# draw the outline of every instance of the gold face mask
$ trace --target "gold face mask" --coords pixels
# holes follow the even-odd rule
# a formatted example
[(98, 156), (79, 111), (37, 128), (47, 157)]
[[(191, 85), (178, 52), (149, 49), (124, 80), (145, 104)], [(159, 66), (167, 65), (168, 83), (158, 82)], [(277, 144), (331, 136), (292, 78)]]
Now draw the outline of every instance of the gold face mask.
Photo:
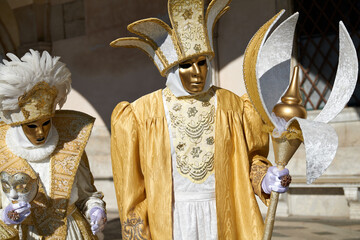
[(23, 131), (30, 142), (35, 145), (39, 145), (44, 144), (48, 136), (49, 132), (51, 128), (51, 119), (49, 118), (43, 118), (45, 119), (40, 119), (29, 123), (23, 124), (22, 123), (22, 127)]
[(30, 203), (35, 197), (38, 191), (38, 179), (32, 179), (28, 174), (20, 172), (13, 175), (11, 175), (3, 170), (0, 174), (1, 178), (1, 182), (3, 191), (9, 200), (13, 203), (19, 202), (21, 201)]
[(199, 56), (183, 62), (179, 64), (179, 73), (182, 84), (185, 90), (190, 93), (197, 93), (201, 92), (204, 88), (206, 82), (207, 70), (207, 66), (206, 57), (204, 56)]

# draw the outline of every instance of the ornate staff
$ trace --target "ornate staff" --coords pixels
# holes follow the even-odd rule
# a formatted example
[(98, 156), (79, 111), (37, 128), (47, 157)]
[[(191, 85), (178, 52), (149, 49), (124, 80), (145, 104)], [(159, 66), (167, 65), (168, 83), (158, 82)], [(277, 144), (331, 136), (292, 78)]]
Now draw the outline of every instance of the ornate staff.
[[(265, 124), (265, 130), (271, 134), (273, 142), (276, 163), (279, 169), (283, 169), (296, 151), (302, 141), (304, 142), (307, 162), (307, 184), (311, 183), (323, 174), (334, 158), (338, 144), (338, 139), (335, 130), (328, 124), (344, 107), (350, 98), (356, 86), (358, 69), (358, 62), (356, 50), (348, 33), (341, 21), (339, 25), (339, 35), (340, 41), (338, 66), (333, 88), (329, 98), (323, 109), (313, 121), (303, 119), (307, 116), (305, 109), (300, 105), (301, 101), (297, 78), (298, 68), (294, 68), (294, 74), (289, 87), (288, 83), (294, 31), (298, 16), (298, 12), (292, 15), (276, 28), (272, 34), (268, 37), (270, 30), (284, 12), (283, 9), (259, 29), (250, 42), (245, 52), (244, 63), (244, 79), (248, 93), (255, 107), (261, 116)], [(265, 224), (264, 240), (271, 239), (279, 193), (272, 192)], [(270, 116), (273, 110), (275, 117)], [(281, 97), (282, 103), (277, 104)], [(284, 129), (277, 134), (278, 129)], [(281, 117), (284, 121), (277, 121)]]
[[(300, 67), (296, 66), (293, 72), (293, 76), (289, 88), (281, 99), (281, 103), (276, 104), (273, 110), (276, 116), (283, 119), (287, 122), (294, 117), (306, 118), (307, 114), (306, 110), (301, 104), (302, 100), (301, 98), (299, 86), (298, 75), (299, 68)], [(271, 135), (274, 152), (275, 160), (276, 165), (279, 170), (283, 170), (290, 160), (300, 145), (302, 141), (294, 135), (296, 135), (299, 133), (299, 128), (292, 127), (289, 132), (284, 132), (278, 136)], [(270, 198), (270, 205), (269, 205), (265, 222), (265, 228), (263, 238), (263, 240), (271, 239), (275, 218), (276, 211), (279, 197), (279, 193), (272, 191)], [(295, 133), (292, 137), (291, 133)]]

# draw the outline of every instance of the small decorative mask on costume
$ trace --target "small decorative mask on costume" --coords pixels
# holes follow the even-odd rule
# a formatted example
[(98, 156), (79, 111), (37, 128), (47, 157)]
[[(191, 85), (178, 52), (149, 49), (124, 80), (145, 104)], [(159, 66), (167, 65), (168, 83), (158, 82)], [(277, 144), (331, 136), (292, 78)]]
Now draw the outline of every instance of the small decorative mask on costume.
[(185, 90), (190, 93), (197, 93), (203, 91), (206, 82), (207, 72), (207, 68), (208, 68), (206, 60), (206, 56), (198, 56), (185, 61), (179, 64), (179, 73), (182, 84)]
[(8, 199), (13, 203), (20, 202), (31, 202), (35, 197), (38, 191), (38, 179), (33, 179), (27, 174), (22, 172), (16, 173), (12, 175), (4, 171), (0, 173), (1, 178), (1, 182), (3, 191)]
[(23, 124), (21, 125), (24, 133), (30, 142), (35, 145), (39, 145), (44, 144), (46, 140), (50, 131), (52, 123), (50, 118), (43, 118), (29, 123)]

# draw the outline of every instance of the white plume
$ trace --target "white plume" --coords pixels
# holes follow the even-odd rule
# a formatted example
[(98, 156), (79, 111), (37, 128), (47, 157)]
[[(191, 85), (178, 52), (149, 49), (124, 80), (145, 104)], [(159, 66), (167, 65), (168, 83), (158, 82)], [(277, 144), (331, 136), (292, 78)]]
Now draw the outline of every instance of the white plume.
[(71, 73), (64, 63), (60, 62), (58, 57), (51, 57), (47, 51), (43, 51), (42, 55), (37, 51), (30, 49), (30, 52), (28, 52), (20, 59), (12, 53), (8, 53), (7, 56), (11, 61), (3, 60), (3, 64), (0, 63), (0, 110), (14, 110), (18, 108), (18, 98), (30, 90), (38, 83), (43, 81), (49, 84), (50, 87), (55, 86), (58, 91), (58, 94), (55, 103), (61, 108), (65, 102), (67, 95), (71, 89)]

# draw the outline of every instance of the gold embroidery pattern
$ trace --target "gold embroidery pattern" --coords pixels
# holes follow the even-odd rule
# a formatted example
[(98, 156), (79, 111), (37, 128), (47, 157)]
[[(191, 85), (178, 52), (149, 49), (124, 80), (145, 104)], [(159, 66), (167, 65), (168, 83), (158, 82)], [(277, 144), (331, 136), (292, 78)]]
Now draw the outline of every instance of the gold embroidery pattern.
[(264, 165), (253, 165), (251, 168), (250, 177), (252, 184), (254, 188), (258, 186), (260, 186), (262, 180), (266, 174), (267, 172), (268, 166)]
[(75, 211), (72, 215), (77, 224), (77, 225), (79, 228), (83, 237), (83, 239), (90, 240), (97, 240), (98, 238), (92, 234), (91, 229), (89, 224), (85, 224), (87, 223), (87, 221), (84, 217), (79, 211), (76, 207), (76, 209)]
[(144, 222), (141, 218), (136, 216), (135, 213), (131, 213), (129, 218), (125, 221), (123, 222), (122, 227), (122, 238), (125, 240), (145, 240), (147, 239), (146, 235), (147, 235), (145, 230), (144, 227)]
[[(207, 33), (203, 25), (204, 23), (204, 0), (173, 0), (169, 2), (169, 15), (171, 20), (173, 24), (174, 30), (176, 35), (179, 40), (178, 42), (185, 56), (189, 56), (191, 55), (200, 53), (202, 51), (206, 52), (211, 51), (211, 47), (209, 46)], [(204, 51), (202, 48), (203, 45)]]
[(212, 153), (207, 153), (207, 154), (203, 156), (203, 161), (197, 164), (193, 164), (189, 163), (188, 159), (185, 155), (183, 158), (177, 156), (176, 162), (177, 160), (177, 165), (178, 171), (180, 168), (181, 173), (185, 175), (188, 175), (194, 182), (198, 182), (200, 183), (206, 180), (206, 178), (214, 169), (214, 154)]
[(12, 227), (5, 224), (4, 222), (0, 221), (0, 239), (13, 240), (19, 240), (18, 233), (18, 231)]
[(56, 87), (51, 87), (45, 82), (39, 82), (29, 91), (19, 98), (18, 104), (24, 116), (25, 120), (21, 122), (16, 122), (11, 124), (12, 126), (22, 124), (28, 122), (34, 121), (44, 117), (53, 116), (54, 105), (55, 99), (57, 95), (57, 91)]
[[(31, 208), (32, 214), (29, 216), (33, 221), (40, 235), (45, 237), (45, 239), (65, 239), (67, 232), (66, 220), (68, 203), (70, 196), (73, 183), (85, 146), (90, 135), (94, 120), (93, 118), (83, 113), (72, 111), (58, 111), (53, 119), (53, 123), (58, 130), (59, 136), (59, 142), (50, 160), (51, 170), (51, 185), (50, 198), (45, 193), (44, 186), (39, 182), (39, 191), (36, 197), (31, 204)], [(9, 126), (0, 127), (0, 160), (0, 171), (5, 170), (11, 174), (22, 171), (34, 178), (36, 175), (27, 161), (16, 156), (11, 151), (7, 149), (5, 137)], [(31, 220), (28, 224), (33, 224)]]
[(176, 98), (167, 87), (164, 91), (163, 91), (171, 122), (172, 139), (176, 153), (176, 167), (178, 171), (182, 176), (186, 177), (195, 183), (203, 183), (214, 171), (214, 158), (215, 116), (215, 92), (211, 89), (206, 93), (190, 97)]

